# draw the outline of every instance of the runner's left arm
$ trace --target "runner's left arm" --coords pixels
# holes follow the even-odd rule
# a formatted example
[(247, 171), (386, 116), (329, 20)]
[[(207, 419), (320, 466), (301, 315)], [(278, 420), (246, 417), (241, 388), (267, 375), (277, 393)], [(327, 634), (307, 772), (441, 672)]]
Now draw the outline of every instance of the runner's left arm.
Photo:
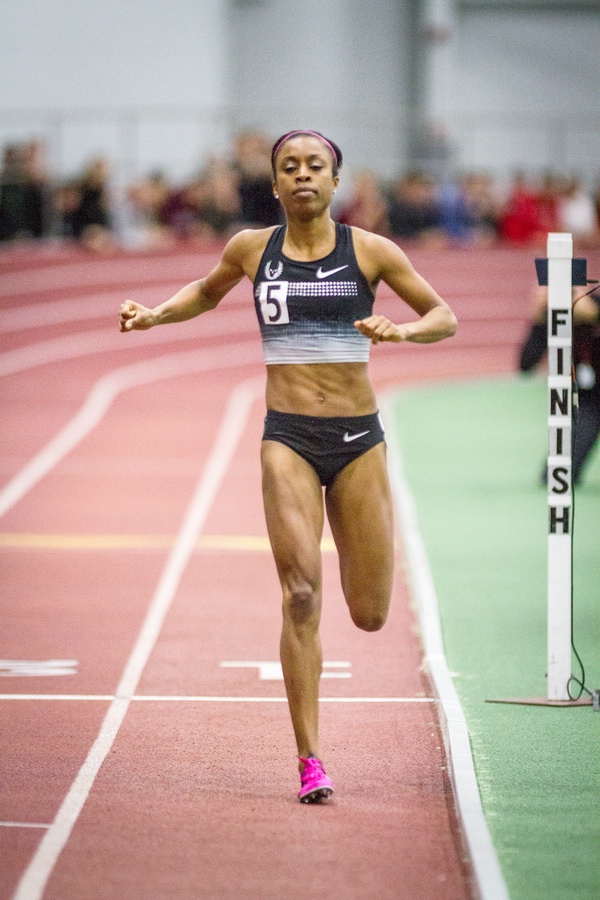
[(433, 288), (414, 268), (402, 250), (389, 239), (363, 231), (356, 242), (359, 255), (359, 263), (367, 278), (373, 283), (383, 281), (416, 312), (419, 318), (414, 321), (398, 324), (381, 315), (373, 315), (355, 323), (355, 327), (375, 343), (382, 341), (429, 343), (442, 340), (453, 335), (457, 327), (457, 319), (448, 305)]

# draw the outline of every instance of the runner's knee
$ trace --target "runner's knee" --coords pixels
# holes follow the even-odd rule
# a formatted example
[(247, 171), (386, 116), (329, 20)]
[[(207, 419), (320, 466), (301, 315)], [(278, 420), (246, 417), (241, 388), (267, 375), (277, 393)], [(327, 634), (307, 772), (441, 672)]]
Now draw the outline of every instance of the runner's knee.
[(320, 599), (316, 590), (309, 583), (304, 583), (284, 589), (283, 604), (283, 612), (284, 616), (297, 625), (309, 624), (312, 620), (318, 622), (320, 614)]
[(369, 632), (379, 631), (386, 624), (391, 597), (391, 592), (383, 589), (375, 591), (363, 591), (347, 594), (346, 599), (353, 623), (362, 630)]
[(369, 632), (374, 632), (380, 630), (384, 626), (387, 619), (387, 611), (363, 611), (365, 610), (355, 611), (351, 611), (351, 616), (355, 625), (362, 630)]

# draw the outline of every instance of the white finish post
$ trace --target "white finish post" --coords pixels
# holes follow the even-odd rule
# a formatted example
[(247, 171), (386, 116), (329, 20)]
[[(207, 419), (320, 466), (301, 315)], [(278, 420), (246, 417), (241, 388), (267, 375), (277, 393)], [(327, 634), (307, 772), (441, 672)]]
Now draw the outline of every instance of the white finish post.
[(548, 267), (548, 427), (549, 434), (548, 469), (548, 666), (547, 700), (564, 701), (569, 699), (568, 684), (571, 674), (571, 553), (572, 511), (572, 374), (572, 265), (573, 247), (572, 234), (550, 232), (547, 243)]

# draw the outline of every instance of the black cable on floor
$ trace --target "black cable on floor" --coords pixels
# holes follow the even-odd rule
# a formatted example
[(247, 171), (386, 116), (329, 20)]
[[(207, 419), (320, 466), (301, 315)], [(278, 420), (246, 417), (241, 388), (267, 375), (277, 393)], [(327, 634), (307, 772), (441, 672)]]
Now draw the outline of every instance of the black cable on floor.
[[(571, 533), (570, 542), (571, 564), (570, 605), (571, 629), (571, 646), (573, 654), (579, 665), (581, 674), (579, 679), (572, 673), (567, 683), (567, 692), (570, 700), (575, 701), (579, 700), (584, 692), (592, 698), (592, 692), (585, 686), (585, 668), (575, 645), (574, 634), (574, 546), (575, 520), (575, 488), (571, 471), (571, 492), (572, 496), (571, 515)], [(572, 443), (573, 447), (577, 424), (578, 402), (578, 386), (573, 368), (572, 379), (572, 418), (573, 424)], [(574, 695), (571, 689), (572, 684), (578, 687), (578, 693)]]

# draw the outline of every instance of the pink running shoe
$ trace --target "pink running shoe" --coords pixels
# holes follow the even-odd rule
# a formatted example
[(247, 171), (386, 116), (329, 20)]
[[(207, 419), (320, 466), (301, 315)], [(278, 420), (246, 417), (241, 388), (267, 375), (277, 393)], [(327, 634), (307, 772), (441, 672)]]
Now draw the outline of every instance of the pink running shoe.
[(330, 798), (333, 792), (332, 780), (326, 774), (322, 762), (317, 758), (311, 756), (307, 758), (298, 757), (304, 765), (304, 769), (301, 775), (301, 788), (298, 796), (300, 801), (304, 803), (317, 803)]

